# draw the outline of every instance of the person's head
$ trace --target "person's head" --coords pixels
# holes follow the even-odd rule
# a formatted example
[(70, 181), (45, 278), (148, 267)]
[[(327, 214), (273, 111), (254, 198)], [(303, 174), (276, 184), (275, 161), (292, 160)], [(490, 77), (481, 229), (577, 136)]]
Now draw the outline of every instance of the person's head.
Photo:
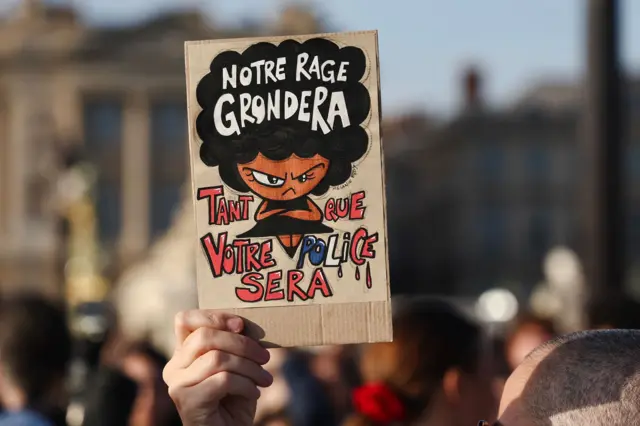
[(499, 423), (504, 426), (625, 426), (637, 424), (640, 417), (640, 332), (627, 330), (607, 330), (582, 332), (559, 337), (538, 347), (514, 372), (508, 380), (501, 400)]
[(592, 328), (597, 329), (640, 329), (640, 303), (629, 296), (623, 295), (611, 296), (594, 300), (589, 304), (588, 314)]
[(63, 401), (54, 401), (64, 394), (64, 382), (68, 364), (71, 357), (72, 343), (64, 310), (48, 300), (32, 295), (20, 295), (6, 300), (0, 306), (0, 373), (3, 403), (9, 409), (18, 410), (28, 406), (43, 408), (54, 405)]
[[(346, 140), (336, 137), (335, 133), (324, 135), (320, 132), (312, 132), (303, 125), (267, 125), (243, 136), (235, 138), (210, 138), (206, 131), (208, 125), (204, 124), (199, 127), (200, 135), (205, 142), (201, 147), (200, 154), (204, 163), (211, 167), (218, 166), (222, 181), (238, 192), (252, 192), (264, 199), (275, 200), (291, 200), (308, 194), (323, 195), (330, 187), (343, 184), (351, 177), (352, 163), (359, 159), (366, 153), (368, 146), (368, 138), (363, 129), (354, 130), (355, 135)], [(205, 122), (208, 117), (202, 117), (197, 123)]]
[[(402, 424), (435, 424), (442, 426), (472, 424), (484, 415), (495, 414), (497, 402), (492, 392), (491, 362), (486, 350), (487, 345), (480, 327), (460, 313), (449, 303), (433, 299), (415, 297), (410, 300), (395, 300), (393, 324), (394, 334), (393, 342), (364, 345), (361, 357), (361, 370), (364, 382), (369, 384), (382, 383), (398, 399), (405, 413)], [(375, 425), (373, 418), (362, 413), (354, 415), (347, 421), (346, 425)]]
[(353, 378), (354, 372), (350, 371), (354, 366), (355, 358), (356, 354), (354, 346), (344, 345), (333, 345), (329, 346), (319, 346), (308, 348), (310, 354), (309, 359), (310, 369), (313, 375), (324, 383), (334, 384), (340, 382), (349, 383), (358, 381)]
[(556, 336), (556, 331), (553, 322), (530, 313), (522, 314), (517, 318), (507, 336), (505, 344), (506, 357), (508, 364), (512, 371), (537, 347)]
[(168, 360), (150, 345), (145, 343), (136, 343), (129, 348), (124, 355), (122, 362), (122, 368), (125, 374), (137, 384), (137, 393), (130, 419), (129, 426), (153, 426), (179, 424), (177, 412), (168, 394), (168, 389), (162, 378), (162, 371)]

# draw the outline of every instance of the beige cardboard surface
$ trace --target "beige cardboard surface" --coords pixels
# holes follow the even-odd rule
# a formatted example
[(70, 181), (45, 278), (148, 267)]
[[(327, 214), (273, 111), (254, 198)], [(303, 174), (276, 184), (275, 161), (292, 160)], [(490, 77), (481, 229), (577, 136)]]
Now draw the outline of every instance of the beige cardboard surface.
[(391, 341), (384, 178), (380, 134), (378, 45), (376, 31), (303, 36), (187, 42), (185, 46), (190, 146), (197, 233), (199, 237), (196, 264), (200, 307), (235, 312), (253, 322), (248, 332), (275, 346), (297, 346), (384, 341)]

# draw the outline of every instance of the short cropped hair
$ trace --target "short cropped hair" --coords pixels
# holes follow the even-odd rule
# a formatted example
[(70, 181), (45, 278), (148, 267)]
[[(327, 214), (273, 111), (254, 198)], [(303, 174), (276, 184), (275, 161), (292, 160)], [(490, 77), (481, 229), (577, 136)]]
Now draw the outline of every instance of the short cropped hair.
[(624, 426), (637, 424), (640, 417), (640, 331), (624, 330), (601, 330), (575, 333), (559, 337), (543, 345), (532, 353), (529, 358), (544, 357), (536, 366), (522, 392), (521, 401), (524, 415), (532, 426), (575, 426), (579, 425), (600, 426)]
[(4, 372), (14, 384), (25, 394), (28, 404), (34, 404), (49, 391), (54, 383), (64, 378), (71, 355), (71, 337), (68, 329), (64, 310), (45, 299), (31, 295), (21, 295), (3, 302), (0, 306), (0, 362)]

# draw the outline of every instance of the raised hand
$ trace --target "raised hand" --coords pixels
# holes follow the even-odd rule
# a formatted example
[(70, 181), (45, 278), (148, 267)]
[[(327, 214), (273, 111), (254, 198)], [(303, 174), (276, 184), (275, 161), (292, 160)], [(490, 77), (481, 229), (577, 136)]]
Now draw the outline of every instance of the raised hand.
[(252, 426), (255, 414), (257, 401), (260, 395), (259, 387), (266, 387), (272, 384), (273, 378), (262, 366), (269, 360), (269, 352), (254, 340), (240, 334), (244, 326), (242, 319), (233, 315), (206, 310), (194, 310), (179, 313), (175, 319), (175, 331), (177, 339), (177, 348), (164, 370), (163, 377), (169, 388), (169, 393), (177, 407), (184, 426)]

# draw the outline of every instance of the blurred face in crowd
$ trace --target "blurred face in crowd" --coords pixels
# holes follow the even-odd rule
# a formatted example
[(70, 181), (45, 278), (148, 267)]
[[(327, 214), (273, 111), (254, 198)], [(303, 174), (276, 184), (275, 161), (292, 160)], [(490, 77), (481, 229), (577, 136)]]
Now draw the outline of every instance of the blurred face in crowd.
[[(341, 345), (327, 346), (318, 347), (313, 351), (314, 355), (311, 359), (310, 366), (312, 374), (331, 390), (329, 397), (333, 405), (334, 410), (338, 412), (347, 412), (350, 408), (350, 395), (351, 389), (349, 376), (352, 372), (348, 363), (351, 359), (351, 348)], [(355, 363), (352, 369), (356, 370)]]
[(173, 406), (164, 383), (161, 376), (161, 368), (152, 360), (142, 354), (137, 353), (133, 353), (126, 356), (123, 362), (123, 370), (129, 377), (135, 381), (138, 387), (138, 391), (135, 403), (131, 414), (129, 426), (156, 426), (160, 424), (162, 420), (168, 418)]
[[(363, 345), (360, 360), (361, 377), (365, 385), (381, 383), (400, 400), (393, 404), (404, 408), (396, 418), (408, 425), (441, 426), (464, 426), (477, 424), (478, 419), (496, 417), (498, 405), (498, 398), (494, 391), (495, 362), (493, 353), (480, 326), (463, 314), (451, 303), (438, 299), (419, 297), (394, 299), (393, 342)], [(356, 412), (346, 420), (348, 426), (364, 425), (378, 414), (369, 411), (367, 399), (356, 401)], [(375, 398), (370, 405), (375, 408), (378, 403)], [(366, 397), (368, 389), (357, 395)]]
[(495, 392), (493, 368), (493, 364), (488, 356), (482, 355), (475, 373), (466, 373), (452, 370), (447, 373), (443, 381), (443, 393), (452, 414), (452, 424), (456, 426), (475, 425), (478, 419), (485, 418), (494, 418), (497, 412), (499, 397)]
[(507, 349), (507, 360), (511, 369), (513, 370), (520, 365), (527, 355), (533, 351), (537, 347), (551, 339), (553, 336), (540, 326), (536, 324), (526, 324), (519, 328), (512, 337)]
[(341, 367), (342, 358), (345, 351), (344, 346), (324, 346), (315, 348), (313, 352), (315, 355), (312, 360), (311, 368), (315, 376), (324, 381), (329, 383), (338, 382), (341, 378), (342, 374)]
[[(495, 393), (492, 359), (484, 352), (478, 361), (477, 368), (475, 372), (465, 372), (456, 367), (447, 370), (440, 384), (431, 396), (430, 400), (425, 402), (427, 408), (420, 420), (414, 424), (419, 425), (456, 426), (476, 425), (479, 418), (495, 418), (497, 411), (499, 396)], [(397, 377), (406, 376), (406, 381), (410, 382), (415, 373), (407, 370), (406, 374), (398, 373), (403, 368), (398, 364), (407, 363), (405, 358), (401, 354), (404, 348), (391, 344), (375, 344), (363, 349), (361, 360), (362, 375), (365, 382), (376, 382), (385, 377)], [(406, 388), (412, 388), (410, 383)]]

